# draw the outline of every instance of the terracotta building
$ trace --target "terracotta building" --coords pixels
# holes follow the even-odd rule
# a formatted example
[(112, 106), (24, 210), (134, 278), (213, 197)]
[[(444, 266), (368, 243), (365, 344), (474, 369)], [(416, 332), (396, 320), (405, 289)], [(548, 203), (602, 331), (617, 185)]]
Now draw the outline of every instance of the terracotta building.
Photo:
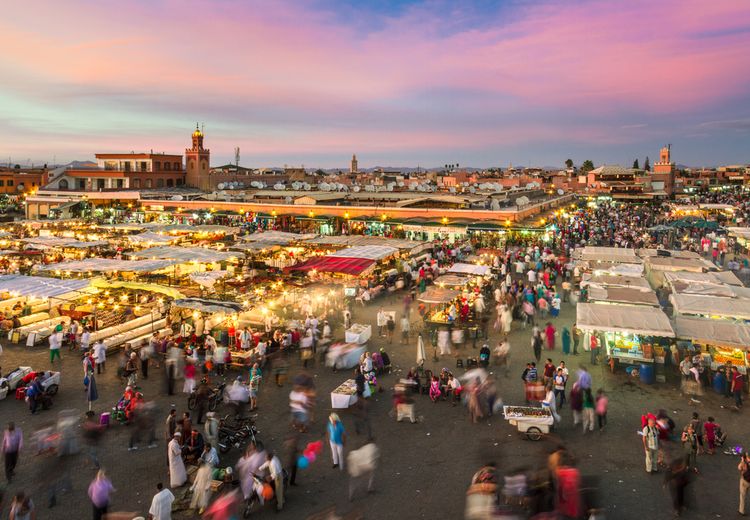
[(92, 191), (165, 188), (183, 186), (185, 182), (185, 171), (182, 167), (182, 155), (154, 153), (138, 153), (112, 154), (96, 154), (96, 166), (89, 168), (71, 168), (64, 171), (45, 186), (45, 190), (55, 190)]
[(0, 194), (16, 195), (35, 191), (47, 183), (48, 171), (46, 167), (40, 168), (30, 168), (0, 167)]

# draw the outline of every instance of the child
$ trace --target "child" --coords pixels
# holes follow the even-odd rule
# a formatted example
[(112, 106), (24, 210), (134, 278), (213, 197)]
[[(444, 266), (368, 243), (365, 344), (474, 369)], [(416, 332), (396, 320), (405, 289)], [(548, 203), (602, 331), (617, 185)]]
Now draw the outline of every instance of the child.
[(433, 376), (431, 383), (430, 382), (429, 395), (430, 399), (435, 403), (440, 399), (441, 395), (440, 385), (439, 380), (437, 376)]
[(602, 432), (607, 423), (607, 419), (608, 399), (602, 389), (597, 390), (596, 405), (596, 413), (599, 427), (599, 431)]

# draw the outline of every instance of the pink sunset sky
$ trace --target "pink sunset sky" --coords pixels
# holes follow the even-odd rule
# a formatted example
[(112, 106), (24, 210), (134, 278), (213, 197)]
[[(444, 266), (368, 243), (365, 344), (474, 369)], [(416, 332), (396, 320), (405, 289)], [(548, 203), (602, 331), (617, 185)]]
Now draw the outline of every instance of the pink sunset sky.
[(0, 160), (19, 164), (90, 159), (95, 152), (152, 150), (181, 153), (197, 120), (204, 123), (214, 165), (229, 161), (235, 146), (242, 148), (242, 163), (249, 166), (293, 165), (343, 167), (356, 152), (363, 167), (378, 165), (431, 166), (452, 163), (478, 167), (514, 164), (559, 165), (567, 158), (629, 165), (635, 158), (656, 157), (660, 145), (670, 142), (678, 163), (696, 165), (750, 162), (750, 5), (746, 0), (568, 1), (511, 2), (385, 1), (374, 7), (356, 1), (256, 2), (235, 0), (39, 1), (7, 4), (0, 25), (5, 45), (0, 57), (4, 80), (0, 83)]

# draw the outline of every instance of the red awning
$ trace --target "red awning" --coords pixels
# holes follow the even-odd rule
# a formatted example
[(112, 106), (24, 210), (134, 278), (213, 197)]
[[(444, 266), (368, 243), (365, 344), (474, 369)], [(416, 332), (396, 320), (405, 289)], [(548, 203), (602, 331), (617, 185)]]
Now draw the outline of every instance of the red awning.
[(356, 258), (332, 257), (323, 256), (321, 257), (315, 257), (296, 265), (287, 268), (288, 271), (306, 271), (315, 270), (321, 272), (329, 272), (353, 275), (359, 275), (375, 263), (375, 261), (370, 259)]

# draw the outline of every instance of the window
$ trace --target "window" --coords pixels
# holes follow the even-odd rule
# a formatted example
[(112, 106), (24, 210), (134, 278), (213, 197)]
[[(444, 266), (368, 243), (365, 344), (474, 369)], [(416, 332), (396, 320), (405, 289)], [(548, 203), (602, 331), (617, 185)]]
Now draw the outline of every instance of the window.
[(147, 170), (147, 162), (145, 161), (141, 161), (140, 164), (140, 171), (142, 172), (146, 172)]
[(181, 168), (181, 163), (179, 162), (175, 162), (173, 168), (175, 171), (179, 171)]
[(97, 189), (101, 190), (104, 189), (105, 189), (105, 179), (97, 179)]
[(131, 171), (131, 163), (128, 161), (123, 163), (124, 165), (124, 171), (129, 172)]
[(176, 186), (180, 186), (184, 185), (184, 179), (180, 178), (178, 178), (177, 180), (176, 178), (175, 184)]
[(116, 187), (120, 189), (122, 189), (124, 186), (124, 179), (117, 179), (116, 182)]
[(155, 171), (159, 171), (161, 169), (161, 165), (160, 161), (156, 161), (154, 164), (154, 169)]
[(85, 179), (78, 179), (77, 184), (79, 186), (77, 186), (79, 190), (85, 190), (86, 186), (86, 183)]
[(10, 187), (14, 185), (14, 180), (11, 179), (7, 181), (7, 186)]
[(158, 180), (157, 178), (157, 188), (163, 188), (164, 186), (164, 180), (163, 178), (159, 178)]
[(59, 185), (58, 185), (60, 190), (67, 190), (69, 187), (68, 181), (66, 179), (62, 179), (59, 183)]
[(5, 183), (5, 181), (4, 180), (0, 180), (0, 187), (4, 187)]
[(201, 170), (205, 170), (207, 167), (207, 162), (205, 161), (201, 161)]
[(145, 187), (148, 188), (152, 188), (152, 180), (150, 179), (146, 179), (145, 182)]
[(132, 183), (133, 188), (138, 189), (141, 187), (141, 180), (139, 179), (134, 179), (133, 178)]
[(164, 164), (164, 168), (167, 172), (168, 171), (171, 169), (171, 164), (167, 162), (165, 162)]
[(174, 184), (173, 179), (169, 178), (168, 180), (167, 178), (166, 185), (168, 187), (173, 187)]
[(104, 165), (104, 169), (107, 170), (117, 170), (117, 166), (118, 166), (116, 161), (105, 161)]

